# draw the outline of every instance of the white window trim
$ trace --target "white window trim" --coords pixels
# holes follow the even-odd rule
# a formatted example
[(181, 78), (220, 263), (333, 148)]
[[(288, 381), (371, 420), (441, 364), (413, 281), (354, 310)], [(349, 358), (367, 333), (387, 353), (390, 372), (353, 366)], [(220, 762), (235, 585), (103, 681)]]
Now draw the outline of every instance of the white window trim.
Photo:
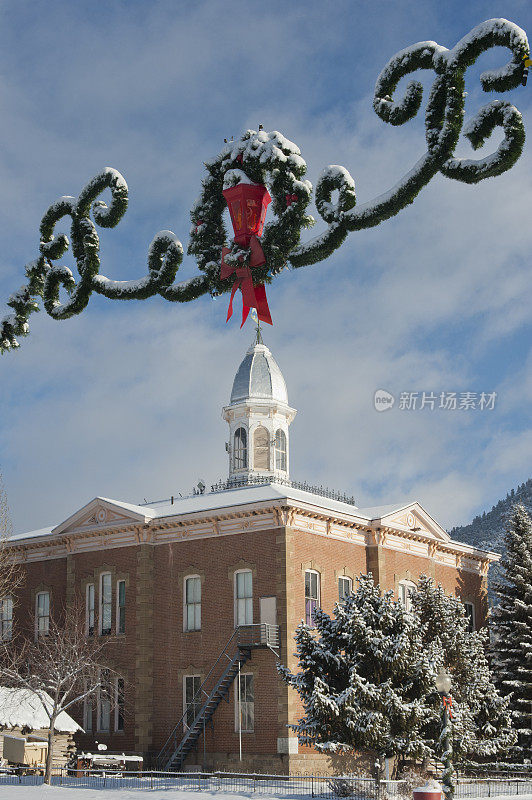
[[(240, 733), (240, 718), (239, 710), (240, 706), (239, 699), (239, 681), (238, 674), (234, 681), (235, 689), (234, 695), (235, 697), (235, 732)], [(242, 729), (241, 734), (251, 734), (255, 733), (255, 699), (253, 702), (254, 711), (253, 716), (253, 723), (254, 725), (252, 730), (246, 729)], [(240, 679), (251, 676), (253, 680), (253, 692), (255, 698), (255, 690), (254, 673), (250, 672), (240, 672)]]
[[(191, 574), (185, 576), (183, 580), (183, 632), (196, 632), (201, 631), (202, 623), (202, 611), (203, 587), (200, 574)], [(196, 578), (200, 580), (200, 627), (191, 629), (187, 628), (187, 603), (186, 588), (187, 580), (191, 579)]]
[(239, 625), (238, 620), (238, 609), (237, 586), (237, 574), (246, 573), (250, 573), (251, 575), (252, 588), (251, 599), (251, 622), (242, 623), (242, 625), (252, 625), (254, 617), (253, 600), (253, 571), (248, 568), (243, 568), (235, 571), (233, 580), (234, 584), (233, 592), (234, 598), (234, 626), (235, 628)]
[(338, 595), (338, 602), (342, 602), (342, 599), (340, 597), (339, 585), (341, 580), (343, 581), (347, 581), (349, 586), (349, 594), (353, 593), (352, 592), (353, 586), (353, 581), (351, 577), (346, 575), (340, 575), (339, 574), (337, 583)]
[(408, 614), (412, 611), (410, 600), (410, 592), (408, 591), (407, 596), (407, 601), (405, 605), (402, 604), (401, 599), (400, 587), (406, 587), (406, 589), (415, 591), (417, 590), (417, 586), (413, 580), (405, 579), (398, 582), (398, 600)]
[(188, 674), (183, 676), (183, 684), (182, 688), (183, 696), (183, 730), (186, 731), (188, 730), (187, 721), (187, 711), (186, 690), (186, 683), (188, 678), (199, 678), (199, 684), (201, 687), (202, 681), (201, 674)]
[[(14, 606), (13, 599), (11, 595), (6, 595), (0, 599), (0, 612), (1, 616), (0, 629), (0, 641), (11, 641), (13, 634), (13, 610)], [(6, 602), (10, 603), (10, 608), (11, 616), (8, 618), (10, 622), (9, 636), (5, 636), (3, 632), (4, 616), (4, 605)]]
[(315, 574), (318, 576), (317, 585), (317, 608), (321, 608), (321, 574), (318, 570), (312, 569), (306, 569), (304, 577), (304, 599), (305, 607), (304, 605), (305, 622), (307, 625), (306, 618), (307, 620), (306, 609), (306, 603), (307, 599), (306, 592), (306, 574), (309, 573)]
[[(94, 716), (93, 700), (92, 696), (84, 697), (83, 706), (83, 726), (85, 733), (92, 733), (93, 730)], [(90, 725), (88, 724), (90, 715)]]
[(46, 590), (43, 590), (36, 593), (35, 600), (35, 640), (37, 640), (39, 636), (39, 618), (38, 613), (39, 597), (42, 595), (48, 595), (48, 626), (46, 632), (43, 632), (46, 636), (49, 632), (50, 614), (51, 602), (50, 591)]
[[(475, 632), (476, 630), (476, 623), (475, 606), (473, 602), (469, 601), (463, 601), (463, 604), (465, 608), (467, 606), (471, 607), (472, 611), (471, 617), (472, 623), (472, 631)], [(468, 621), (469, 617), (466, 611), (466, 618)]]
[(96, 731), (99, 733), (111, 733), (112, 706), (110, 698), (106, 698), (106, 700), (109, 704), (109, 724), (108, 728), (103, 728), (100, 726), (101, 718), (101, 708), (102, 704), (101, 693), (101, 687), (99, 687), (97, 693), (96, 716)]
[[(110, 604), (111, 610), (113, 605), (112, 598), (112, 573), (107, 571), (100, 573), (99, 578), (99, 600), (98, 604), (99, 612), (98, 629), (100, 637), (103, 633), (102, 634), (103, 629), (103, 580), (104, 576), (109, 576), (111, 580), (110, 579), (111, 591), (111, 600)], [(112, 618), (111, 620), (111, 632), (112, 630)]]
[[(250, 437), (248, 428), (243, 424), (239, 423), (233, 432), (232, 441), (232, 467), (234, 472), (239, 472), (247, 470), (249, 467), (249, 460), (250, 450), (249, 441)], [(244, 430), (246, 437), (246, 447), (244, 448), (245, 458), (245, 462), (244, 466), (237, 466), (236, 461), (236, 432), (241, 429)]]
[[(122, 583), (126, 584), (126, 581), (123, 579), (117, 579), (116, 584), (116, 597), (115, 620), (115, 628), (116, 634), (122, 636), (125, 634), (125, 630), (122, 632), (119, 631), (119, 619), (120, 615), (119, 613), (120, 609), (119, 600), (119, 585)], [(125, 586), (125, 590), (126, 603), (127, 601), (127, 586)]]
[(122, 711), (123, 723), (124, 727), (118, 729), (119, 711), (119, 681), (122, 680), (124, 685), (123, 687), (124, 689), (123, 699), (124, 701), (125, 687), (125, 681), (120, 676), (116, 676), (115, 678), (114, 695), (115, 699), (114, 708), (114, 733), (123, 733), (125, 728), (125, 717), (124, 713), (125, 709), (125, 703), (123, 704)]
[[(90, 587), (93, 587), (93, 605), (94, 623), (96, 623), (96, 597), (95, 584), (92, 582), (86, 585), (85, 610), (85, 630), (86, 636), (89, 636), (89, 630), (90, 626), (89, 617), (89, 591)], [(93, 629), (94, 627), (93, 636), (96, 631), (96, 625), (94, 624)]]
[[(288, 438), (286, 432), (281, 428), (277, 428), (273, 442), (274, 444), (274, 470), (286, 472), (288, 471)], [(280, 456), (284, 455), (285, 466), (278, 466), (278, 455)], [(280, 436), (284, 437), (284, 447), (282, 450), (279, 443)]]

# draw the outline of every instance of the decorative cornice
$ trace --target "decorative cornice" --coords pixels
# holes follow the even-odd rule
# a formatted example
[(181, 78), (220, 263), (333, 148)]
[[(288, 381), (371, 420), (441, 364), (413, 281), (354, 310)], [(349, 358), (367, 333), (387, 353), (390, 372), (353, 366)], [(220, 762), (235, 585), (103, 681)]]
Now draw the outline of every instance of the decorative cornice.
[(57, 535), (51, 534), (33, 539), (18, 541), (11, 548), (17, 561), (35, 561), (65, 557), (73, 554), (146, 544), (157, 545), (194, 539), (216, 537), (284, 527), (293, 527), (304, 532), (368, 547), (374, 546), (406, 552), (412, 555), (428, 558), (443, 565), (484, 574), (492, 561), (497, 561), (500, 556), (457, 542), (436, 540), (429, 532), (403, 530), (403, 526), (377, 525), (353, 514), (331, 511), (287, 497), (205, 512), (199, 511), (171, 518), (157, 518), (144, 523), (133, 520), (128, 524), (92, 527)]

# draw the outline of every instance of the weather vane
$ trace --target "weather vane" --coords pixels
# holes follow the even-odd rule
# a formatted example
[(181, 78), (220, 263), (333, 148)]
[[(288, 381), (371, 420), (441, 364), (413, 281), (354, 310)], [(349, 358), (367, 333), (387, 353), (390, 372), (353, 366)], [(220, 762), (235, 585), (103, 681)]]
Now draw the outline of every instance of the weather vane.
[[(423, 87), (417, 80), (410, 81), (401, 100), (393, 100), (400, 79), (421, 69), (433, 69), (436, 76), (428, 97), (425, 115), (426, 152), (394, 187), (369, 202), (356, 206), (355, 182), (346, 168), (334, 165), (323, 170), (315, 188), (315, 204), (327, 227), (309, 242), (300, 243), (301, 230), (315, 224), (307, 210), (313, 187), (305, 178), (306, 164), (297, 146), (278, 132), (246, 131), (239, 139), (227, 141), (220, 155), (207, 163), (201, 196), (191, 210), (192, 225), (187, 253), (196, 257), (199, 274), (181, 283), (173, 282), (183, 258), (183, 246), (172, 231), (161, 231), (153, 238), (148, 251), (148, 274), (137, 280), (115, 281), (100, 273), (100, 243), (96, 227), (115, 228), (128, 207), (128, 184), (117, 170), (107, 168), (89, 182), (77, 197), (62, 197), (45, 212), (40, 225), (40, 254), (25, 267), (27, 283), (7, 300), (12, 312), (0, 321), (0, 351), (20, 346), (17, 338), (29, 334), (28, 320), (41, 298), (46, 312), (57, 320), (78, 314), (86, 307), (93, 291), (110, 299), (145, 299), (157, 294), (172, 302), (189, 302), (209, 292), (212, 297), (231, 291), (227, 318), (231, 318), (234, 295), (240, 289), (243, 300), (242, 325), (251, 307), (256, 309), (257, 321), (272, 323), (264, 286), (286, 267), (299, 268), (322, 261), (339, 248), (350, 232), (376, 226), (405, 208), (438, 172), (461, 182), (476, 183), (509, 170), (521, 155), (526, 134), (520, 112), (508, 101), (494, 100), (481, 108), (462, 130), (474, 149), (480, 148), (497, 127), (502, 129), (503, 139), (494, 153), (477, 160), (455, 158), (454, 153), (464, 121), (464, 74), (482, 52), (499, 45), (511, 51), (511, 60), (501, 68), (485, 71), (479, 76), (484, 92), (503, 92), (526, 84), (531, 59), (526, 32), (506, 19), (491, 19), (475, 27), (450, 50), (431, 41), (421, 42), (398, 52), (383, 69), (376, 82), (373, 107), (380, 119), (394, 126), (402, 125), (416, 116), (422, 101)], [(70, 246), (77, 265), (78, 279), (67, 266), (58, 263)], [(222, 217), (227, 201), (235, 236), (229, 243)], [(65, 217), (70, 219), (70, 238), (55, 228)], [(265, 225), (266, 210), (271, 201), (274, 219)], [(108, 205), (99, 197), (107, 190), (112, 194)], [(60, 289), (66, 290), (66, 298), (60, 300)]]

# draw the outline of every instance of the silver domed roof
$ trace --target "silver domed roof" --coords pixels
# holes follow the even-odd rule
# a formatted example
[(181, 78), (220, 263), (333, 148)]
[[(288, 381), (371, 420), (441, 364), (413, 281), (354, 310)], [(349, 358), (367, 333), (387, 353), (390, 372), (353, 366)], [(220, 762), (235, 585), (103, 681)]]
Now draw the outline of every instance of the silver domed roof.
[(287, 389), (283, 376), (269, 349), (263, 343), (256, 343), (250, 347), (240, 365), (235, 377), (231, 393), (230, 404), (235, 404), (247, 399), (270, 399), (288, 405)]

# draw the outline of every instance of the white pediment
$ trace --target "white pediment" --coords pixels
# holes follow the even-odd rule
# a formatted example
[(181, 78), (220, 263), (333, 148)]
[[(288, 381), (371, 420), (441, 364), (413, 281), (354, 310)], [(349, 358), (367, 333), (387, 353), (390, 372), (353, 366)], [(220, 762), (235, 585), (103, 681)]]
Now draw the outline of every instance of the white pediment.
[(402, 508), (382, 516), (379, 523), (383, 526), (431, 537), (439, 541), (450, 542), (450, 536), (416, 501)]
[(150, 510), (102, 498), (95, 498), (53, 529), (51, 534), (59, 534), (72, 533), (85, 530), (91, 530), (104, 529), (134, 522), (147, 523), (151, 517)]

